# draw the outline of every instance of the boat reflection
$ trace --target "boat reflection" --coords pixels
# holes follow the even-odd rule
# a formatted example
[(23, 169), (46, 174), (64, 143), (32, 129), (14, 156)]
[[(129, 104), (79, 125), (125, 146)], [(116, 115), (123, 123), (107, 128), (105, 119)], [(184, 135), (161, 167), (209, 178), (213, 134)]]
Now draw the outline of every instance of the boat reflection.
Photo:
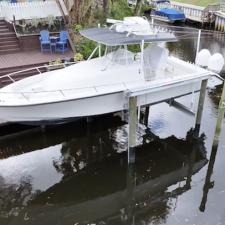
[[(171, 210), (171, 199), (177, 197), (191, 188), (190, 184), (191, 176), (199, 171), (207, 162), (205, 155), (204, 138), (200, 139), (197, 145), (193, 149), (192, 130), (188, 131), (186, 139), (178, 139), (172, 136), (162, 140), (158, 138), (150, 142), (146, 140), (152, 140), (150, 133), (146, 134), (145, 142), (146, 143), (136, 148), (136, 161), (135, 166), (127, 166), (127, 156), (125, 150), (120, 154), (117, 153), (119, 144), (118, 136), (123, 139), (123, 143), (126, 143), (127, 136), (121, 136), (121, 133), (126, 134), (127, 125), (125, 125), (115, 128), (105, 128), (98, 133), (90, 128), (85, 137), (79, 138), (75, 137), (69, 141), (63, 143), (60, 152), (60, 158), (52, 160), (54, 168), (62, 175), (61, 181), (54, 184), (45, 191), (36, 190), (32, 185), (32, 178), (27, 183), (32, 187), (24, 190), (27, 195), (25, 203), (23, 198), (17, 205), (11, 206), (14, 196), (9, 196), (3, 200), (4, 205), (9, 207), (4, 208), (1, 218), (4, 224), (38, 224), (86, 224), (90, 223), (99, 224), (135, 224), (155, 222), (164, 222)], [(16, 213), (11, 213), (10, 208), (17, 209)], [(7, 185), (5, 185), (4, 190), (7, 191)], [(14, 187), (15, 194), (18, 187)], [(25, 196), (22, 191), (19, 195)], [(194, 149), (196, 154), (192, 154)], [(49, 173), (46, 169), (45, 173)]]

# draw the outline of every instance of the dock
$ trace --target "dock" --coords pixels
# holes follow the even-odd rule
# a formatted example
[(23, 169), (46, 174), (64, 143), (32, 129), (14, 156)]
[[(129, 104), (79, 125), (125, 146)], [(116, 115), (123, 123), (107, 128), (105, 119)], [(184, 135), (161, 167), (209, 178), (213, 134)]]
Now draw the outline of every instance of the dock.
[[(176, 10), (184, 13), (188, 21), (190, 21), (200, 23), (204, 26), (204, 24), (209, 23), (210, 25), (215, 22), (216, 18), (216, 13), (220, 11), (220, 4), (210, 4), (206, 7), (196, 6), (189, 4), (180, 3), (170, 1), (171, 5), (170, 7)], [(157, 4), (159, 8), (168, 8), (168, 3), (162, 3), (164, 2)]]

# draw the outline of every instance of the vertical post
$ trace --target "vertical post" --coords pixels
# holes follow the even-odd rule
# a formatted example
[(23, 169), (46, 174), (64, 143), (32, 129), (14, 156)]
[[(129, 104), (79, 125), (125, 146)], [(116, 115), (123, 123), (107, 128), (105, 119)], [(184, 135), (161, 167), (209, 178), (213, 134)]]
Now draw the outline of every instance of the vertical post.
[(129, 138), (128, 155), (128, 164), (136, 162), (135, 161), (135, 155), (136, 137), (136, 128), (137, 114), (136, 110), (137, 106), (137, 97), (130, 97), (129, 100)]
[(130, 221), (133, 216), (133, 212), (132, 208), (134, 208), (136, 203), (135, 198), (135, 190), (134, 192), (135, 184), (135, 165), (133, 164), (129, 164), (127, 170), (127, 199), (126, 203), (127, 202), (125, 210), (125, 215), (123, 216), (127, 216), (127, 220)]
[(205, 183), (203, 189), (203, 195), (201, 203), (199, 209), (202, 213), (203, 212), (205, 211), (206, 201), (207, 203), (207, 198), (209, 190), (210, 189), (214, 187), (214, 181), (211, 181), (211, 174), (212, 176), (215, 161), (217, 152), (217, 148), (214, 148), (213, 146), (211, 153), (209, 162), (206, 176)]
[(147, 106), (145, 110), (144, 124), (147, 128), (148, 127), (148, 123), (149, 111), (149, 106)]
[(144, 40), (142, 40), (141, 47), (141, 63), (143, 69), (144, 66)]
[(188, 173), (187, 177), (186, 184), (185, 183), (186, 188), (190, 189), (191, 187), (191, 179), (193, 172), (194, 165), (196, 154), (198, 141), (197, 139), (193, 139), (193, 147), (190, 157), (189, 162)]
[(22, 19), (22, 32), (25, 33), (25, 26), (26, 22), (25, 24), (25, 19)]
[(196, 64), (195, 69), (197, 69), (196, 58), (197, 60), (197, 55), (199, 51), (200, 41), (201, 34), (201, 30), (199, 30), (198, 36), (197, 47), (196, 51), (195, 64)]
[(223, 88), (221, 99), (219, 105), (218, 112), (218, 116), (216, 126), (214, 138), (213, 143), (213, 147), (218, 147), (219, 138), (221, 130), (221, 128), (222, 124), (225, 111), (225, 83), (224, 81)]
[(194, 133), (194, 138), (197, 139), (199, 138), (200, 124), (201, 124), (202, 114), (204, 103), (205, 96), (207, 84), (207, 81), (209, 80), (205, 79), (207, 80), (202, 80), (200, 93), (198, 107), (196, 119), (196, 121)]

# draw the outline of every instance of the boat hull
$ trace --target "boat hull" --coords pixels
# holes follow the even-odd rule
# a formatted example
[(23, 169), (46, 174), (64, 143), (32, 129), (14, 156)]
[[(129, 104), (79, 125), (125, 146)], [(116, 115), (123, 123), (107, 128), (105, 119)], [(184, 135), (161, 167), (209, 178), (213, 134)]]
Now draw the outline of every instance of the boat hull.
[[(49, 102), (36, 104), (32, 103), (24, 105), (0, 105), (0, 118), (1, 118), (7, 121), (33, 125), (50, 125), (68, 122), (72, 120), (76, 120), (84, 117), (95, 116), (116, 112), (128, 109), (129, 98), (125, 98), (125, 93), (128, 89), (122, 89), (113, 93), (101, 94), (93, 96), (80, 98), (63, 100), (56, 102)], [(210, 76), (210, 74), (205, 74), (202, 78), (195, 77), (186, 81), (181, 81), (164, 85), (152, 87), (151, 83), (146, 83), (146, 85), (138, 86), (138, 89), (133, 90), (130, 94), (134, 94), (134, 96), (138, 96), (138, 101), (137, 106), (142, 106), (151, 105), (166, 101), (172, 98), (174, 99), (191, 94), (200, 90), (200, 81), (203, 79), (209, 79), (207, 87), (211, 88), (224, 82), (217, 76)]]
[(113, 112), (121, 110), (123, 106), (123, 92), (113, 93), (104, 95), (70, 100), (50, 103), (42, 104), (31, 105), (19, 106), (0, 106), (1, 117), (8, 121), (12, 122), (16, 122), (24, 124), (35, 125), (50, 125), (68, 122), (74, 120), (84, 117), (99, 115)]
[(183, 19), (171, 20), (166, 17), (156, 15), (152, 14), (151, 17), (152, 19), (161, 21), (169, 23), (181, 22), (185, 22), (186, 20), (187, 19)]

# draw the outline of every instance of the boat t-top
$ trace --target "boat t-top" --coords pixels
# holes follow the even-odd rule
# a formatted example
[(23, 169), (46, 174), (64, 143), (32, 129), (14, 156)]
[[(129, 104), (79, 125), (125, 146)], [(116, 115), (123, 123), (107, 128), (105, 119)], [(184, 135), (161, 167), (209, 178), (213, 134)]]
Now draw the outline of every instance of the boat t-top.
[[(172, 32), (159, 30), (157, 27), (151, 27), (149, 23), (145, 18), (137, 17), (125, 17), (123, 21), (107, 19), (107, 23), (111, 27), (102, 27), (92, 28), (80, 31), (81, 35), (99, 44), (97, 46), (88, 59), (64, 68), (39, 74), (23, 79), (19, 81), (15, 81), (14, 74), (4, 75), (1, 79), (7, 77), (11, 79), (12, 83), (0, 89), (0, 118), (4, 119), (8, 121), (29, 124), (48, 124), (52, 122), (58, 123), (89, 116), (93, 116), (115, 112), (126, 111), (128, 108), (129, 97), (134, 96), (138, 97), (137, 107), (144, 106), (173, 99), (199, 91), (200, 83), (203, 80), (208, 79), (208, 87), (213, 87), (223, 82), (222, 78), (211, 70), (215, 57), (204, 53), (202, 59), (202, 52), (200, 52), (198, 57), (199, 65), (189, 63), (169, 55), (169, 51), (163, 45), (164, 42), (173, 42), (178, 41)], [(135, 53), (130, 50), (131, 45), (135, 45), (140, 47), (140, 51)], [(106, 48), (105, 54), (101, 56), (101, 48), (104, 44)], [(91, 57), (98, 51), (100, 55), (96, 58)], [(218, 54), (216, 57), (218, 67)], [(198, 66), (203, 64), (205, 68)], [(219, 60), (223, 61), (220, 55)]]
[[(184, 13), (182, 12), (180, 12), (172, 8), (171, 5), (170, 1), (166, 0), (157, 0), (159, 1), (154, 1), (156, 5), (157, 9), (157, 10), (151, 12), (151, 18), (154, 19), (159, 20), (165, 22), (171, 23), (178, 22), (184, 22), (186, 21), (186, 17)], [(165, 7), (160, 7), (163, 6)]]

